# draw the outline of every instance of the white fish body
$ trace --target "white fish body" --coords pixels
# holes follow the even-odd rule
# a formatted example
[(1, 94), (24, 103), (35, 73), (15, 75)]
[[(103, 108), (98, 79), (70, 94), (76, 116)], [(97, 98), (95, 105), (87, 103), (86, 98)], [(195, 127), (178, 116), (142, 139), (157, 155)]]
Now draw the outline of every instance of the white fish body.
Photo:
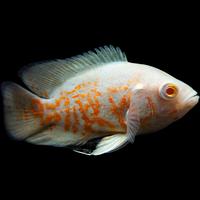
[[(81, 56), (74, 57), (66, 60), (57, 60), (44, 63), (40, 63), (26, 67), (20, 71), (20, 75), (24, 82), (35, 95), (13, 83), (7, 82), (3, 84), (2, 89), (5, 107), (5, 121), (7, 130), (14, 138), (27, 141), (35, 144), (59, 146), (73, 146), (72, 148), (80, 153), (91, 155), (98, 155), (116, 150), (130, 142), (133, 142), (136, 134), (155, 132), (163, 128), (180, 118), (192, 108), (198, 101), (197, 93), (189, 86), (166, 73), (156, 68), (140, 64), (129, 63), (124, 55), (119, 48), (114, 48), (111, 46), (98, 49), (94, 52), (89, 52)], [(102, 138), (97, 144), (96, 148), (93, 150), (82, 148), (82, 145), (95, 138)]]

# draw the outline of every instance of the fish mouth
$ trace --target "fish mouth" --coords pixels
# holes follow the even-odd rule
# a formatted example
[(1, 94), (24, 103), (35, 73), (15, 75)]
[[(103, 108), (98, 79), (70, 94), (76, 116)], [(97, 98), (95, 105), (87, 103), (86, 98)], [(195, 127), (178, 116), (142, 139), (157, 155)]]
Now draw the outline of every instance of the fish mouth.
[(178, 119), (182, 118), (185, 114), (189, 111), (197, 104), (199, 100), (199, 95), (198, 97), (197, 92), (194, 92), (191, 96), (184, 101), (185, 103), (181, 112), (180, 111), (180, 116), (179, 114)]
[(191, 108), (195, 106), (199, 101), (199, 97), (196, 91), (195, 93), (188, 98), (186, 102), (187, 106)]

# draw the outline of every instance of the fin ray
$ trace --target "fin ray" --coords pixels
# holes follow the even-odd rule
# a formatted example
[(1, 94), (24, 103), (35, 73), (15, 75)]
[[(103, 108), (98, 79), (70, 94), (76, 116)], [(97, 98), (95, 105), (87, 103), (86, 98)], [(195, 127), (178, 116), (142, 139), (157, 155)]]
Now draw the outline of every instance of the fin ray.
[(40, 145), (45, 145), (59, 147), (64, 147), (68, 146), (77, 142), (78, 136), (76, 136), (72, 133), (68, 132), (66, 132), (60, 129), (60, 127), (48, 126), (50, 127), (48, 127), (40, 132), (27, 138), (26, 141), (33, 144)]
[(63, 83), (68, 79), (81, 72), (98, 67), (102, 65), (107, 64), (113, 62), (127, 62), (126, 56), (118, 47), (116, 48), (110, 45), (111, 46), (104, 46), (94, 50), (96, 51), (89, 51), (81, 55), (75, 56), (71, 58), (62, 60), (61, 59), (37, 63), (29, 65), (20, 70), (19, 75), (28, 88), (38, 95), (42, 97), (48, 98), (52, 96), (53, 91), (59, 87)]
[(116, 151), (120, 149), (126, 145), (128, 144), (127, 135), (125, 134), (114, 134), (116, 135), (109, 136), (102, 138), (102, 139), (99, 143), (96, 148), (92, 153), (92, 155), (96, 155), (94, 156), (101, 155), (107, 153), (112, 153), (110, 152)]
[(20, 86), (14, 83), (10, 82), (5, 82), (1, 85), (2, 97), (3, 95), (4, 113), (4, 119), (6, 128), (9, 134), (16, 139), (22, 140), (23, 139), (33, 134), (39, 130), (41, 128), (39, 119), (35, 118), (31, 112), (32, 107), (33, 107), (32, 103), (32, 99), (38, 99), (40, 98), (31, 93)]

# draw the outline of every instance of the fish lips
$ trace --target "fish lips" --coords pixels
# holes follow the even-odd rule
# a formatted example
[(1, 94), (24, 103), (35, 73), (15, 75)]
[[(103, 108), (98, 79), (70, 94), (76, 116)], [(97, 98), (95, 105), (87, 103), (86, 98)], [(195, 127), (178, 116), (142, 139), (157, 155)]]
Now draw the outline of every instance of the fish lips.
[(186, 103), (187, 107), (193, 108), (199, 101), (199, 95), (198, 97), (197, 92), (195, 92), (192, 96), (188, 98)]

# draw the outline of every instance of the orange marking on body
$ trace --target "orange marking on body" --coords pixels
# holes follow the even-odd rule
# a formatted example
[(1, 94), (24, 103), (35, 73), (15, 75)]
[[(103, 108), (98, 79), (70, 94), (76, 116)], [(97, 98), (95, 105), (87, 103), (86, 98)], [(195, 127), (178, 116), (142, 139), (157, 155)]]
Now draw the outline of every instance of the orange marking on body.
[(61, 102), (63, 99), (61, 97), (55, 100), (55, 106), (58, 107), (60, 106)]
[(151, 112), (151, 116), (155, 114), (154, 113), (156, 112), (155, 106), (153, 102), (150, 97), (147, 97), (148, 105), (149, 109), (150, 107)]
[(91, 89), (91, 92), (93, 92), (95, 96), (101, 96), (102, 95), (101, 92), (100, 92), (95, 88)]
[(46, 103), (44, 104), (46, 109), (49, 110), (54, 110), (59, 107), (61, 103), (66, 97), (65, 98), (61, 96), (60, 98), (55, 99), (55, 102), (53, 103)]
[(109, 87), (108, 90), (109, 93), (114, 94), (120, 92), (122, 92), (128, 90), (128, 85), (123, 85), (121, 86)]
[(82, 103), (80, 100), (81, 99), (76, 100), (75, 103), (77, 103), (79, 105), (79, 109), (82, 115), (82, 119), (86, 120), (84, 121), (89, 121), (89, 119), (86, 114)]
[(69, 130), (70, 128), (70, 108), (66, 108), (65, 111), (65, 121), (64, 119), (65, 126), (64, 127), (65, 131)]
[(42, 116), (44, 113), (44, 107), (41, 101), (39, 100), (41, 99), (32, 99), (32, 103), (33, 107), (34, 107), (32, 111), (33, 111), (33, 113), (37, 116)]
[(115, 106), (114, 100), (115, 99), (111, 96), (110, 95), (108, 99), (111, 104)]
[(170, 110), (169, 115), (172, 115), (177, 114), (178, 110), (177, 112), (177, 109), (175, 109), (171, 111)]
[(126, 127), (125, 123), (124, 114), (124, 110), (128, 110), (130, 103), (130, 99), (128, 98), (127, 100), (127, 96), (124, 95), (121, 99), (119, 105), (119, 121), (121, 125), (121, 126), (125, 128)]
[(128, 109), (130, 102), (130, 101), (126, 99), (128, 98), (124, 95), (121, 99), (118, 105), (115, 102), (113, 97), (112, 96), (108, 97), (110, 98), (108, 99), (111, 104), (111, 112), (114, 113), (112, 114), (116, 116), (121, 127), (125, 128), (126, 126), (124, 116), (124, 110), (127, 109)]
[(87, 122), (89, 123), (85, 123), (84, 127), (84, 131), (83, 132), (82, 131), (83, 135), (89, 134), (88, 135), (92, 133), (94, 130), (92, 128), (92, 121)]
[(78, 130), (78, 126), (79, 122), (78, 115), (76, 109), (75, 105), (74, 107), (73, 105), (73, 116), (74, 120), (72, 128), (73, 133), (76, 133)]
[(140, 120), (143, 127), (144, 126), (149, 122), (149, 121), (155, 113), (156, 111), (155, 106), (153, 102), (150, 97), (145, 98), (147, 99), (147, 104), (148, 108), (150, 111), (150, 113), (146, 116)]
[(34, 117), (38, 118), (39, 116), (41, 125), (43, 124), (44, 112), (44, 106), (41, 101), (40, 99), (32, 99), (32, 101), (33, 109), (31, 111), (34, 116)]
[(61, 121), (61, 117), (62, 118), (60, 114), (56, 112), (55, 114), (54, 112), (54, 121), (57, 123)]
[(80, 93), (80, 94), (73, 95), (72, 98), (80, 98), (78, 97), (83, 98), (84, 98), (88, 95), (84, 93)]
[(100, 111), (99, 112), (100, 104), (97, 98), (96, 97), (95, 95), (94, 98), (94, 102), (92, 99), (90, 95), (91, 94), (88, 94), (88, 98), (87, 99), (89, 104), (93, 110), (93, 115), (97, 116), (98, 115)]
[(75, 88), (69, 91), (66, 91), (66, 94), (72, 94), (79, 90), (83, 87), (83, 84), (78, 84), (80, 85), (75, 86)]
[[(39, 117), (40, 119), (40, 124), (43, 125), (48, 125), (52, 123), (58, 123), (61, 119), (61, 115), (59, 113), (53, 111), (56, 109), (56, 108), (59, 104), (59, 101), (58, 101), (55, 103), (50, 103), (42, 104), (41, 100), (39, 99), (33, 99), (32, 101), (33, 107), (32, 111), (33, 115), (37, 118)], [(50, 110), (54, 112), (49, 113), (44, 115), (44, 108), (48, 110)]]
[(92, 122), (87, 115), (84, 109), (84, 107), (81, 101), (80, 100), (81, 99), (76, 100), (75, 103), (77, 103), (79, 106), (79, 111), (80, 111), (82, 115), (82, 119), (84, 120), (84, 131), (88, 133), (91, 133), (92, 132), (92, 128), (91, 125), (92, 127)]
[(88, 101), (90, 103), (93, 110), (93, 113), (96, 117), (100, 112), (100, 106), (101, 106), (99, 101), (98, 98), (98, 97), (102, 95), (96, 88), (95, 88), (91, 90), (94, 94), (93, 98), (94, 100), (93, 102), (90, 97), (90, 95)]
[(91, 106), (87, 103), (85, 103), (83, 106), (83, 107), (86, 113), (89, 109), (90, 107)]
[(112, 129), (116, 128), (115, 127), (115, 125), (111, 122), (102, 118), (95, 118), (95, 122), (100, 126), (104, 127), (107, 126)]
[(95, 103), (93, 105), (93, 113), (96, 117), (100, 112), (100, 104), (98, 100), (98, 99), (95, 98)]
[(57, 106), (53, 103), (46, 103), (45, 106), (46, 109), (50, 110), (54, 110), (56, 107)]
[(65, 94), (69, 94), (67, 95), (72, 94), (78, 92), (79, 90), (84, 88), (89, 85), (93, 86), (97, 86), (97, 82), (95, 81), (93, 82), (83, 82), (75, 86), (72, 90), (68, 91), (65, 91)]
[(84, 93), (82, 93), (78, 95), (82, 98), (84, 98), (88, 95)]
[(52, 113), (50, 113), (46, 115), (43, 123), (44, 125), (48, 125), (53, 122), (54, 117)]
[(136, 85), (136, 84), (141, 82), (141, 78), (139, 78), (143, 76), (140, 74), (136, 75), (133, 76), (135, 77), (133, 77), (127, 81), (127, 83), (129, 86), (132, 85)]
[(51, 112), (53, 113), (48, 113), (44, 118), (43, 124), (46, 125), (47, 125), (60, 122), (61, 121), (61, 117), (59, 113), (55, 112)]
[(108, 92), (111, 93), (117, 93), (118, 91), (118, 89), (113, 87), (109, 88), (108, 87)]
[(65, 100), (64, 105), (67, 106), (70, 104), (70, 99), (67, 97), (65, 97)]
[(73, 95), (72, 98), (76, 98), (80, 96), (78, 93), (77, 95)]
[(128, 95), (125, 96), (125, 95), (121, 98), (120, 103), (120, 108), (121, 110), (128, 109), (130, 105), (130, 96)]

